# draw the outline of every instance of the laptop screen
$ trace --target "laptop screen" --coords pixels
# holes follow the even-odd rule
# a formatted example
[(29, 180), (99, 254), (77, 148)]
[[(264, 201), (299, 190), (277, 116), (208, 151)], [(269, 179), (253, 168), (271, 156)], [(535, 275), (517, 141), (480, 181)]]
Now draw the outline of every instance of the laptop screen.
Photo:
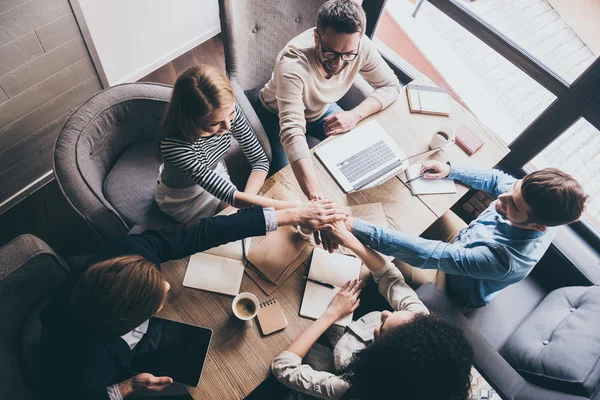
[(147, 332), (136, 346), (130, 367), (131, 371), (138, 373), (146, 372), (158, 377), (166, 376), (172, 378), (174, 382), (197, 387), (202, 372), (212, 335), (211, 329), (186, 324), (152, 316), (149, 323)]

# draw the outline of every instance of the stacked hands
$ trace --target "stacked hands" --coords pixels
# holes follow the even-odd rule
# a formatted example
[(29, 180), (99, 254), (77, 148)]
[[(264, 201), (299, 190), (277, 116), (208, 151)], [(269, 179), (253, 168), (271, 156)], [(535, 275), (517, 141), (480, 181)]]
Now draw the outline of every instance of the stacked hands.
[[(316, 199), (299, 207), (295, 210), (297, 214), (295, 219), (303, 231), (312, 231), (317, 245), (322, 245), (325, 250), (331, 253), (351, 237), (352, 219), (343, 207), (328, 199)], [(430, 160), (422, 163), (420, 173), (424, 179), (441, 179), (445, 178), (449, 175), (451, 167), (447, 164), (434, 160)]]

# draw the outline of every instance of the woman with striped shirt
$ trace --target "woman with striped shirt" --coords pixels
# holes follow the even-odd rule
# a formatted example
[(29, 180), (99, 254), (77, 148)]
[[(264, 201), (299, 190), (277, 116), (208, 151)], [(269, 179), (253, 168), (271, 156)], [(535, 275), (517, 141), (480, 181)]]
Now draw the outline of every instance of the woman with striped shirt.
[[(160, 169), (155, 199), (161, 210), (181, 223), (193, 223), (215, 214), (222, 203), (240, 208), (257, 205), (279, 209), (297, 207), (296, 203), (279, 201), (256, 195), (263, 185), (269, 169), (269, 162), (263, 149), (240, 108), (235, 102), (233, 91), (228, 80), (218, 69), (208, 65), (198, 65), (183, 72), (176, 81), (170, 102), (156, 137), (156, 150), (164, 162)], [(223, 158), (231, 146), (232, 137), (236, 140), (253, 167), (243, 192), (237, 190), (230, 179)], [(338, 210), (331, 203), (323, 202), (320, 204), (306, 205), (314, 212), (325, 209), (334, 216)]]

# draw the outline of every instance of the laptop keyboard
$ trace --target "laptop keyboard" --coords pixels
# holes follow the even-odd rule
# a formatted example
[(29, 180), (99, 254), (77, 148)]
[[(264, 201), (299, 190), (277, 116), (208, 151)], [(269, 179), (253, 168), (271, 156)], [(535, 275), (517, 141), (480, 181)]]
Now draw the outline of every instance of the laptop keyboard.
[(395, 156), (391, 149), (381, 140), (343, 161), (337, 165), (340, 170), (349, 182), (353, 182), (359, 178), (372, 171), (384, 164), (392, 160)]

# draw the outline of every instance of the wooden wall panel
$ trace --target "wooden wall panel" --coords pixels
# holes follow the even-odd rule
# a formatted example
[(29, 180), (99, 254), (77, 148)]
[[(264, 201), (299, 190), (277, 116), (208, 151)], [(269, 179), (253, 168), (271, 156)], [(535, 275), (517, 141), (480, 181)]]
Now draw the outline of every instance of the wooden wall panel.
[(8, 126), (14, 122), (28, 114), (31, 110), (35, 110), (45, 104), (57, 97), (57, 93), (61, 93), (70, 90), (79, 84), (96, 75), (92, 64), (89, 59), (83, 59), (74, 64), (11, 99), (0, 106), (0, 126)]
[(20, 186), (24, 179), (28, 179), (39, 176), (48, 171), (52, 168), (41, 152), (37, 151), (1, 174), (0, 175), (0, 198), (19, 189)]
[(15, 7), (29, 0), (3, 0), (1, 1), (0, 2), (0, 13), (4, 13), (3, 12)]
[(3, 75), (43, 54), (45, 53), (34, 31), (29, 33), (1, 47), (0, 48), (0, 75)]
[(28, 114), (4, 128), (0, 130), (0, 148), (6, 148), (25, 138), (38, 129), (49, 123), (61, 115), (86, 101), (95, 93), (101, 89), (101, 85), (98, 78), (95, 76), (78, 85)]
[(30, 154), (49, 147), (52, 148), (61, 128), (71, 113), (71, 109), (54, 120), (48, 124), (37, 130), (26, 138), (12, 146), (3, 152), (0, 152), (0, 171), (5, 171), (21, 160), (25, 159)]
[(34, 30), (67, 14), (71, 13), (71, 9), (68, 1), (58, 0), (31, 0), (4, 12), (0, 16), (0, 47)]
[(0, 212), (40, 187), (31, 184), (39, 181), (41, 186), (49, 180), (39, 180), (52, 169), (52, 153), (55, 140), (70, 113), (102, 88), (68, 0), (0, 0)]
[(38, 37), (45, 52), (47, 52), (68, 42), (73, 39), (81, 36), (77, 23), (73, 14), (68, 14), (35, 30)]
[(0, 84), (7, 96), (13, 97), (41, 82), (47, 79), (52, 79), (51, 77), (83, 59), (90, 59), (82, 38), (78, 37), (50, 51), (30, 62), (0, 77)]

